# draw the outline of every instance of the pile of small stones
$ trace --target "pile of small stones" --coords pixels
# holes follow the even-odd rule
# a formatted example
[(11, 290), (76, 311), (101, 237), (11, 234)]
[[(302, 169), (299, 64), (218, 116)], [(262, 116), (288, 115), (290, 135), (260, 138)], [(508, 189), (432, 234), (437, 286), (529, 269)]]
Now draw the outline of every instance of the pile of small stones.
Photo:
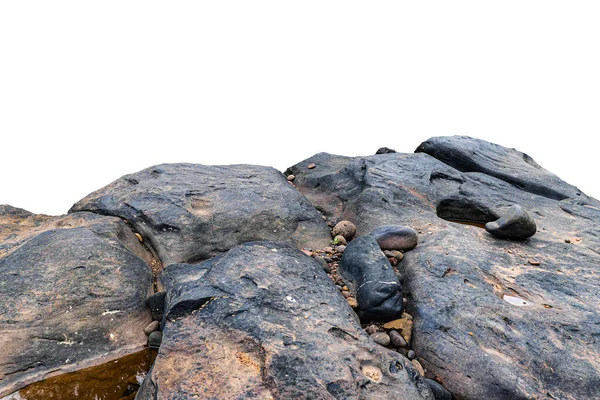
[[(380, 322), (372, 322), (363, 324), (363, 328), (374, 342), (392, 351), (396, 351), (409, 359), (419, 374), (426, 378), (429, 385), (436, 393), (436, 399), (451, 399), (450, 393), (437, 381), (437, 377), (429, 371), (425, 370), (417, 358), (417, 354), (411, 347), (413, 324), (413, 317), (406, 312), (402, 312), (401, 318), (384, 323)], [(332, 228), (332, 235), (333, 239), (330, 246), (323, 249), (302, 249), (304, 253), (314, 258), (323, 268), (352, 308), (356, 309), (358, 304), (343, 279), (338, 273), (338, 267), (348, 243), (354, 238), (357, 228), (351, 221), (328, 221), (328, 225)], [(398, 268), (399, 263), (404, 259), (404, 252), (397, 250), (382, 250), (388, 259), (400, 281), (402, 281), (402, 276)], [(385, 241), (377, 241), (385, 248)], [(403, 298), (404, 307), (408, 299)], [(294, 176), (290, 176), (288, 180), (293, 181)], [(372, 232), (377, 236), (377, 230)]]

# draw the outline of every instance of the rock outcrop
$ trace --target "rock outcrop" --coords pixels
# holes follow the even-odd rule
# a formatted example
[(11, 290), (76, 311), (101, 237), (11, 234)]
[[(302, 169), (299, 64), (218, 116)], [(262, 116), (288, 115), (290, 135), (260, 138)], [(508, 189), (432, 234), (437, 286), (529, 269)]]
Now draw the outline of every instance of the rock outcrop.
[[(576, 400), (597, 398), (600, 385), (600, 202), (558, 178), (521, 152), (467, 137), (432, 138), (419, 146), (416, 153), (404, 154), (382, 149), (372, 156), (348, 157), (319, 153), (281, 173), (267, 167), (241, 165), (212, 167), (193, 164), (163, 164), (123, 177), (82, 199), (64, 216), (36, 215), (7, 205), (0, 208), (0, 397), (28, 399), (31, 393), (62, 393), (56, 382), (69, 382), (69, 393), (77, 391), (76, 377), (111, 369), (109, 364), (121, 357), (125, 377), (112, 390), (116, 397), (143, 400), (202, 398), (322, 399), (549, 399)], [(158, 348), (158, 357), (147, 376), (132, 376), (134, 353), (148, 345)], [(152, 351), (144, 350), (144, 365), (152, 364)]]
[[(419, 245), (405, 255), (398, 267), (404, 278), (404, 294), (408, 301), (406, 309), (414, 318), (412, 346), (420, 363), (435, 375), (457, 399), (591, 399), (597, 396), (597, 388), (600, 384), (600, 307), (597, 301), (600, 287), (600, 208), (597, 201), (542, 168), (524, 154), (479, 140), (461, 137), (433, 138), (421, 145), (416, 154), (386, 154), (352, 158), (320, 153), (290, 168), (287, 172), (295, 175), (294, 185), (331, 220), (350, 219), (357, 227), (357, 236), (365, 235), (383, 225), (408, 225), (419, 231)], [(538, 229), (534, 236), (521, 243), (497, 238), (482, 229), (484, 224), (498, 219), (515, 204), (520, 204), (535, 220)], [(459, 224), (445, 220), (441, 217), (469, 223)], [(316, 164), (315, 169), (307, 170), (307, 164)]]
[(147, 339), (142, 329), (152, 320), (145, 300), (152, 290), (152, 273), (150, 267), (156, 260), (141, 244), (129, 227), (117, 218), (100, 216), (89, 213), (76, 213), (62, 217), (52, 217), (34, 214), (8, 206), (0, 206), (0, 337), (0, 398), (34, 382), (52, 376), (102, 363), (143, 349)]
[(315, 260), (288, 246), (267, 242), (256, 242), (236, 247), (225, 254), (199, 264), (178, 264), (167, 266), (160, 275), (161, 284), (166, 290), (166, 311), (163, 343), (155, 363), (136, 399), (172, 399), (191, 398), (195, 395), (208, 398), (231, 399), (249, 398), (274, 399), (391, 399), (400, 396), (404, 399), (434, 399), (427, 383), (417, 373), (409, 360), (372, 342), (359, 325), (355, 314)]
[(165, 265), (173, 263), (199, 261), (219, 254), (241, 243), (258, 240), (269, 240), (293, 244), (299, 247), (324, 247), (330, 239), (329, 230), (319, 214), (301, 194), (294, 190), (281, 173), (272, 168), (248, 165), (216, 166), (205, 166), (197, 164), (162, 164), (128, 175), (89, 195), (74, 205), (70, 211), (90, 211), (105, 215), (117, 216), (130, 222), (143, 237), (148, 239)]

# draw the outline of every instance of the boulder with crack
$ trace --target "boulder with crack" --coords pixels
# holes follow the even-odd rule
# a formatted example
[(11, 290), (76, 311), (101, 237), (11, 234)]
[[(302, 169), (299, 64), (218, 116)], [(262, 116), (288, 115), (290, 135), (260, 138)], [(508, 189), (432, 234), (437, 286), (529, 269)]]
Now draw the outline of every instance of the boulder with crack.
[(223, 255), (198, 264), (179, 264), (167, 266), (160, 275), (161, 284), (166, 292), (166, 306), (162, 344), (156, 361), (136, 399), (218, 398), (223, 399), (257, 398), (264, 399), (434, 399), (427, 384), (407, 359), (372, 342), (361, 328), (353, 311), (315, 260), (288, 246), (267, 242), (255, 242), (236, 247)]
[(154, 260), (153, 255), (143, 247), (131, 229), (118, 218), (101, 216), (89, 213), (77, 213), (60, 217), (37, 215), (9, 206), (0, 206), (0, 347), (0, 397), (10, 394), (29, 384), (48, 377), (102, 363), (144, 349), (147, 339), (142, 329), (152, 320), (145, 302), (152, 289), (153, 276), (149, 266)]
[[(600, 281), (600, 208), (597, 201), (543, 169), (523, 153), (475, 139), (452, 137), (432, 139), (422, 144), (416, 154), (385, 154), (353, 158), (320, 153), (290, 168), (296, 186), (329, 218), (353, 220), (361, 236), (382, 225), (404, 225), (414, 227), (419, 233), (419, 245), (408, 253), (398, 266), (404, 278), (403, 291), (408, 300), (406, 311), (414, 317), (412, 346), (420, 363), (435, 375), (457, 399), (529, 399), (534, 398), (593, 399), (600, 384), (600, 307), (598, 300)], [(494, 237), (483, 229), (483, 224), (498, 219), (515, 204), (520, 204), (535, 220), (538, 230), (532, 238), (519, 242)], [(437, 216), (442, 217), (468, 223), (453, 223)], [(315, 169), (307, 170), (306, 164), (316, 164)]]

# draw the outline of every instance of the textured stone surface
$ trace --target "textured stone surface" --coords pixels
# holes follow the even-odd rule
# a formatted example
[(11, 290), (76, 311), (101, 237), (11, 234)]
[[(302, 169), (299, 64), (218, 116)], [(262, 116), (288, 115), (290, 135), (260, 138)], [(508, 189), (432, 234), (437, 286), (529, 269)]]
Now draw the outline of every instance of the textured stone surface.
[[(425, 369), (435, 374), (457, 399), (527, 399), (536, 398), (593, 399), (600, 384), (600, 306), (598, 300), (600, 293), (600, 208), (598, 202), (539, 166), (529, 157), (519, 152), (477, 140), (458, 137), (431, 140), (424, 143), (416, 154), (389, 154), (351, 158), (320, 153), (289, 169), (296, 175), (295, 184), (330, 219), (349, 219), (357, 225), (357, 235), (364, 235), (379, 226), (392, 224), (411, 226), (419, 232), (419, 245), (408, 253), (398, 266), (404, 278), (404, 295), (408, 299), (407, 310), (415, 319), (411, 346)], [(538, 232), (523, 243), (499, 239), (482, 230), (482, 224), (497, 219), (514, 204), (521, 204), (536, 220)], [(437, 216), (436, 211), (454, 212), (454, 218), (479, 223), (475, 226), (449, 222)], [(318, 170), (309, 171), (302, 167), (309, 163), (318, 163)]]
[(203, 260), (223, 252), (240, 243), (256, 240), (270, 240), (289, 243), (299, 247), (324, 247), (331, 238), (328, 227), (309, 202), (290, 185), (282, 174), (272, 168), (248, 165), (210, 166), (195, 164), (162, 164), (128, 175), (89, 195), (74, 205), (70, 211), (91, 211), (106, 215), (114, 215), (128, 220), (143, 237), (147, 238), (165, 264)]
[(390, 263), (379, 247), (374, 237), (370, 236), (362, 236), (351, 241), (344, 253), (338, 271), (355, 296), (359, 304), (357, 313), (362, 322), (377, 321), (388, 321), (400, 317), (403, 307), (401, 286)]
[(0, 348), (0, 398), (29, 384), (51, 376), (99, 364), (142, 349), (146, 343), (144, 329), (152, 319), (145, 303), (152, 288), (152, 272), (148, 264), (153, 260), (152, 255), (143, 248), (129, 227), (117, 218), (100, 216), (89, 213), (77, 213), (61, 217), (40, 216), (8, 206), (0, 206)]
[(280, 244), (261, 242), (236, 247), (224, 255), (199, 264), (182, 264), (167, 266), (159, 277), (167, 291), (167, 313), (162, 345), (155, 363), (136, 399), (214, 398), (225, 399), (255, 398), (266, 399), (393, 399), (434, 399), (429, 387), (407, 359), (372, 342), (357, 322), (356, 316), (316, 261), (296, 250)]

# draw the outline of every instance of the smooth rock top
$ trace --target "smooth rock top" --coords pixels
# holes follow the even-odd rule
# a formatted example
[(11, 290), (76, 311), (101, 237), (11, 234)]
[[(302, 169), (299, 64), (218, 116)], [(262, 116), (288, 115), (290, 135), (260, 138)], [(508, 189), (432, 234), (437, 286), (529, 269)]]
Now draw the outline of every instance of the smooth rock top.
[(293, 248), (276, 243), (258, 242), (236, 247), (224, 255), (198, 264), (179, 264), (165, 267), (159, 278), (167, 291), (167, 315), (159, 354), (136, 399), (171, 399), (190, 398), (194, 396), (223, 399), (380, 399), (435, 400), (428, 385), (407, 359), (374, 343), (361, 328), (353, 311), (316, 261)]
[(426, 153), (462, 172), (480, 172), (507, 182), (522, 190), (535, 194), (557, 200), (562, 200), (567, 198), (578, 197), (585, 203), (599, 206), (600, 202), (583, 194), (579, 189), (563, 181), (555, 175), (540, 166), (531, 157), (524, 153), (482, 140), (465, 136), (448, 136), (444, 137), (434, 137), (420, 144), (415, 151)]
[(298, 247), (321, 248), (330, 240), (329, 230), (319, 214), (306, 199), (289, 184), (284, 176), (273, 168), (249, 165), (207, 166), (196, 164), (162, 164), (128, 175), (89, 195), (74, 205), (70, 211), (92, 211), (100, 214), (117, 216), (128, 220), (143, 237), (147, 238), (159, 255), (164, 264), (195, 261), (209, 258), (244, 242), (259, 240), (270, 240), (293, 244)]
[(376, 228), (369, 234), (374, 237), (382, 250), (388, 250), (407, 251), (416, 247), (418, 243), (418, 235), (417, 231), (409, 227), (391, 225), (387, 225)]
[(501, 218), (493, 222), (489, 222), (485, 225), (485, 229), (496, 237), (517, 240), (523, 240), (533, 236), (537, 232), (537, 227), (533, 218), (519, 205), (513, 205)]

